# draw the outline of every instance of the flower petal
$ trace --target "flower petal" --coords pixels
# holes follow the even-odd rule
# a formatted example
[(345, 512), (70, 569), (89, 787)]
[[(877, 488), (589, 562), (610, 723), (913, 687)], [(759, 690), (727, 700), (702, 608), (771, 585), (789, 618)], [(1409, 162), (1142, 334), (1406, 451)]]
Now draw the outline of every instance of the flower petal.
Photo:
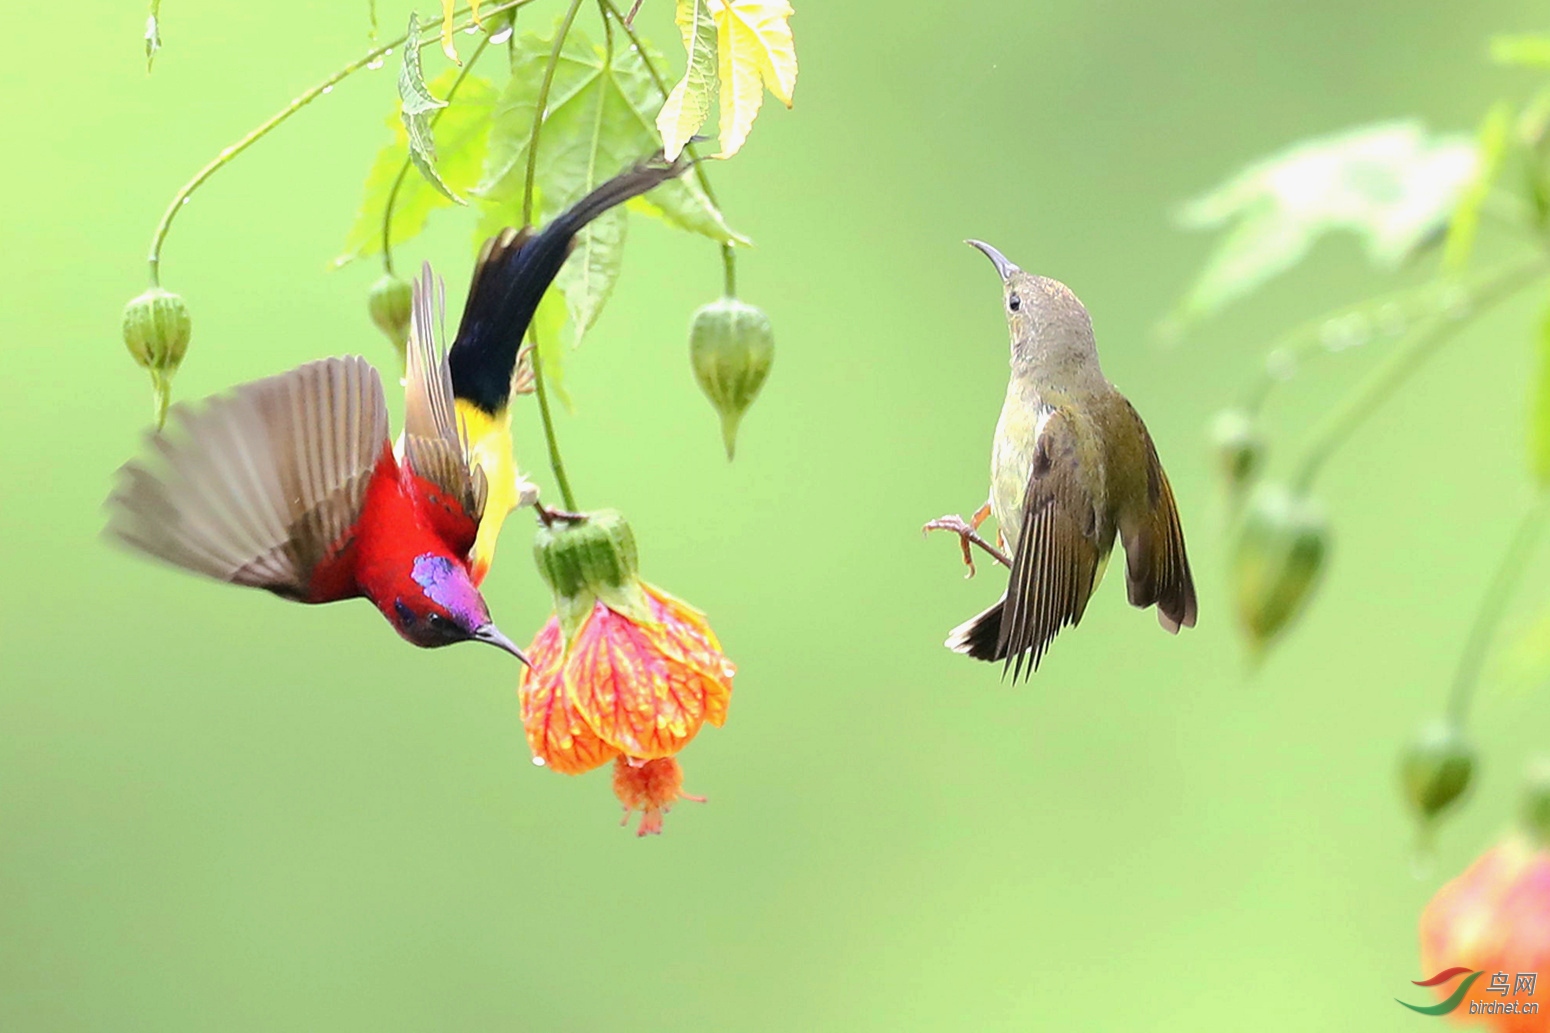
[(704, 681), (705, 693), (705, 719), (716, 727), (722, 726), (726, 720), (736, 667), (723, 654), (718, 640), (702, 613), (687, 603), (649, 584), (644, 584), (644, 588), (652, 604), (653, 611), (662, 625), (663, 651), (699, 673)]
[(579, 774), (600, 766), (617, 756), (618, 751), (598, 737), (582, 716), (571, 706), (564, 679), (565, 647), (558, 619), (552, 616), (535, 638), (528, 652), (531, 666), (523, 671), (519, 691), (520, 711), (527, 737), (534, 756), (556, 771), (566, 774)]

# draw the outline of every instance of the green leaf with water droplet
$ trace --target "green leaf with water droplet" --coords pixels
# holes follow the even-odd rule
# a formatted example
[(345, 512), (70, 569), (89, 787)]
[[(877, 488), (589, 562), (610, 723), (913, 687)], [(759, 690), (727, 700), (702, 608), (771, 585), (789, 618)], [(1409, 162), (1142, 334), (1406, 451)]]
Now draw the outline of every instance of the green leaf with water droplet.
[[(455, 192), (468, 193), (481, 178), (496, 90), (488, 81), (472, 74), (466, 75), (433, 127), (440, 176)], [(333, 261), (336, 267), (358, 258), (381, 253), (385, 207), (409, 155), (407, 130), (397, 114), (387, 120), (395, 138), (378, 152), (365, 181), (361, 205), (348, 232), (343, 252)], [(453, 206), (450, 200), (420, 176), (404, 176), (394, 199), (391, 224), (391, 240), (397, 245), (423, 232), (432, 211)], [(450, 68), (431, 82), (431, 89), (444, 96), (450, 92), (459, 70)]]
[(430, 91), (424, 79), (419, 57), (419, 21), (417, 13), (411, 13), (398, 86), (401, 102), (401, 116), (407, 132), (410, 159), (426, 181), (452, 201), (460, 205), (468, 203), (452, 191), (437, 172), (435, 139), (430, 123), (433, 113), (447, 106), (447, 102), (437, 99)]
[(1550, 487), (1550, 310), (1541, 320), (1539, 335), (1538, 360), (1539, 366), (1530, 418), (1530, 452), (1531, 468), (1537, 483), (1542, 489)]
[(1353, 232), (1363, 240), (1370, 259), (1380, 266), (1394, 268), (1431, 235), (1440, 230), (1478, 167), (1477, 146), (1465, 136), (1429, 134), (1417, 120), (1367, 126), (1302, 142), (1252, 165), (1208, 194), (1188, 204), (1180, 214), (1180, 223), (1189, 229), (1226, 229), (1225, 235), (1171, 318), (1177, 328), (1207, 316), (1301, 261), (1320, 237), (1335, 231)]
[(1450, 272), (1460, 272), (1467, 263), (1477, 232), (1482, 207), (1500, 170), (1512, 130), (1513, 114), (1511, 106), (1506, 101), (1498, 101), (1490, 110), (1482, 123), (1478, 137), (1478, 159), (1475, 174), (1463, 191), (1450, 219), (1444, 250), (1443, 267)]

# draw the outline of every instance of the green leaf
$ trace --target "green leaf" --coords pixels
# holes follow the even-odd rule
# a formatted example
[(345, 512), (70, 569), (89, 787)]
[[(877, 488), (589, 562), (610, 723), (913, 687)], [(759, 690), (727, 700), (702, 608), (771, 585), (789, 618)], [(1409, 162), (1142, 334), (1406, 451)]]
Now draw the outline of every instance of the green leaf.
[(419, 58), (419, 22), (417, 13), (410, 13), (408, 40), (403, 49), (403, 61), (398, 81), (398, 88), (401, 100), (401, 116), (407, 131), (410, 158), (415, 167), (430, 184), (452, 201), (460, 205), (467, 203), (450, 189), (436, 170), (436, 152), (434, 136), (430, 125), (432, 114), (448, 105), (431, 94), (424, 80)]
[(678, 0), (675, 19), (682, 35), (687, 54), (685, 75), (672, 89), (657, 116), (656, 125), (661, 134), (666, 160), (675, 160), (688, 142), (707, 120), (719, 83), (717, 64), (717, 30), (705, 0)]
[(1512, 130), (1512, 108), (1506, 101), (1499, 101), (1491, 108), (1481, 126), (1478, 141), (1478, 160), (1475, 174), (1461, 194), (1450, 221), (1444, 251), (1443, 266), (1449, 272), (1457, 272), (1463, 269), (1471, 252), (1478, 227), (1482, 206), (1499, 172)]
[(1539, 369), (1530, 419), (1530, 451), (1531, 467), (1536, 481), (1541, 488), (1550, 487), (1550, 312), (1546, 312), (1541, 323), (1539, 335)]
[[(432, 211), (451, 206), (452, 202), (420, 176), (401, 176), (408, 156), (407, 131), (397, 114), (387, 120), (395, 139), (379, 151), (365, 180), (362, 203), (347, 235), (343, 252), (334, 260), (336, 268), (358, 258), (381, 253), (383, 216), (395, 183), (399, 183), (392, 211), (392, 241), (398, 245), (422, 232)], [(456, 191), (468, 192), (478, 183), (482, 171), (496, 92), (489, 82), (470, 74), (463, 79), (449, 105), (435, 122), (434, 133), (441, 177)], [(457, 69), (449, 69), (430, 84), (435, 91), (446, 96), (459, 73)]]
[(1491, 59), (1498, 64), (1543, 68), (1550, 68), (1550, 36), (1538, 35), (1497, 36), (1491, 40), (1490, 49)]
[(1341, 229), (1361, 236), (1370, 259), (1384, 268), (1396, 266), (1445, 222), (1479, 165), (1475, 143), (1458, 135), (1430, 136), (1418, 121), (1402, 121), (1372, 125), (1306, 141), (1252, 165), (1215, 190), (1187, 205), (1180, 214), (1180, 224), (1193, 229), (1229, 229), (1172, 318), (1178, 327), (1201, 318), (1253, 290), (1299, 261), (1321, 235)]
[(159, 14), (160, 0), (150, 0), (149, 11), (144, 34), (144, 42), (148, 74), (151, 70), (154, 58), (162, 45), (159, 29)]

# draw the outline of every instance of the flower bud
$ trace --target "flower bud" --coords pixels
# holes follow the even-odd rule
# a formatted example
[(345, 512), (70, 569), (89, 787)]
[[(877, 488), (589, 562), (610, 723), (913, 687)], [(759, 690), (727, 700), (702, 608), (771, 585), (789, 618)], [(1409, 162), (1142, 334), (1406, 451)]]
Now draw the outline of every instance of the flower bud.
[(1261, 649), (1277, 636), (1302, 609), (1322, 567), (1327, 548), (1326, 522), (1315, 504), (1280, 484), (1264, 485), (1251, 498), (1240, 529), (1233, 562), (1238, 619), (1255, 650)]
[(1405, 749), (1401, 756), (1400, 775), (1405, 798), (1421, 822), (1428, 822), (1457, 801), (1470, 786), (1477, 756), (1458, 726), (1451, 721), (1441, 720), (1426, 725)]
[(182, 297), (156, 286), (127, 302), (123, 316), (123, 337), (130, 353), (138, 365), (155, 373), (170, 374), (175, 371), (185, 356), (191, 332), (191, 321), (187, 307)]
[(539, 528), (534, 540), (534, 554), (539, 571), (554, 593), (557, 612), (567, 639), (599, 598), (615, 610), (631, 615), (644, 614), (649, 621), (649, 607), (639, 586), (637, 553), (633, 533), (621, 514), (613, 510), (598, 510), (578, 520), (558, 520)]
[(374, 283), (369, 293), (368, 308), (372, 321), (393, 344), (402, 362), (406, 361), (412, 304), (412, 289), (409, 283), (391, 273), (386, 273)]
[(696, 380), (721, 417), (723, 439), (729, 461), (733, 458), (737, 428), (744, 413), (754, 400), (768, 375), (773, 360), (774, 344), (769, 319), (762, 310), (732, 297), (724, 297), (700, 308), (693, 316), (690, 331), (690, 358)]
[(1263, 438), (1250, 415), (1245, 410), (1233, 408), (1219, 412), (1213, 422), (1210, 437), (1219, 472), (1229, 489), (1236, 493), (1249, 485), (1258, 473), (1264, 457), (1264, 445)]

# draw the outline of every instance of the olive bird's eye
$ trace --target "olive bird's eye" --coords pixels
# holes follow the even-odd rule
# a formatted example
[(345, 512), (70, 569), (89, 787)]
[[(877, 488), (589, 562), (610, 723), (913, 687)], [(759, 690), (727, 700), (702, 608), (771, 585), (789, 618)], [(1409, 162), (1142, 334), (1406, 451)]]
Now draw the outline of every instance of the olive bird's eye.
[(1008, 303), (1010, 309), (1016, 311), (1020, 309), (1021, 302), (1019, 297), (1015, 292), (1009, 296)]

